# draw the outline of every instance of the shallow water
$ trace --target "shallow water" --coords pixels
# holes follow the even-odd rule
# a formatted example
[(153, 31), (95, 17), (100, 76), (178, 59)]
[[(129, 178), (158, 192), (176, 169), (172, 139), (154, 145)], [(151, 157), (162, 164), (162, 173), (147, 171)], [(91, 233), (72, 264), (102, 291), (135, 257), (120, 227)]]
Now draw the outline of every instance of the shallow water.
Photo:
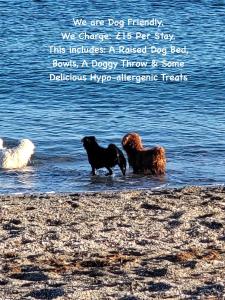
[[(121, 2), (109, 1), (68, 1), (58, 4), (54, 1), (19, 1), (13, 0), (0, 5), (2, 13), (0, 27), (1, 31), (0, 106), (0, 135), (8, 146), (14, 146), (20, 138), (28, 137), (36, 144), (36, 152), (31, 165), (22, 171), (0, 171), (0, 193), (55, 191), (59, 192), (143, 188), (155, 188), (181, 186), (188, 184), (195, 185), (210, 185), (225, 184), (225, 106), (224, 95), (225, 87), (224, 64), (225, 41), (224, 30), (225, 20), (224, 16), (225, 8), (225, 1), (174, 1), (125, 1)], [(175, 33), (178, 44), (186, 44), (189, 49), (189, 55), (186, 60), (185, 72), (191, 77), (187, 83), (150, 82), (138, 84), (109, 82), (105, 84), (99, 84), (88, 82), (48, 82), (48, 73), (53, 71), (50, 63), (49, 44), (61, 44), (60, 32), (77, 29), (71, 25), (72, 19), (82, 17), (89, 19), (98, 17), (105, 18), (112, 17), (120, 19), (130, 17), (149, 18), (154, 17), (161, 18), (170, 32)], [(125, 178), (120, 175), (120, 171), (116, 168), (113, 177), (104, 177), (105, 170), (100, 170), (99, 175), (91, 178), (86, 154), (79, 140), (86, 135), (95, 135), (101, 145), (105, 146), (109, 143), (115, 143), (119, 146), (123, 135), (131, 131), (136, 131), (140, 133), (146, 146), (162, 145), (166, 148), (168, 161), (167, 176), (160, 178), (133, 176), (130, 170)], [(132, 75), (139, 71), (133, 67)], [(80, 61), (85, 57), (79, 56)]]

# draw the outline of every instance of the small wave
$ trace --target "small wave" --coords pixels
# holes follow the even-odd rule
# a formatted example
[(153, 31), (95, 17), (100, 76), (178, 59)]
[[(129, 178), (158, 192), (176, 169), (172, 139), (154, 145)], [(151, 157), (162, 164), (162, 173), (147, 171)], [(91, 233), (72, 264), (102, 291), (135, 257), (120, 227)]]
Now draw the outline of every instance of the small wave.
[(34, 155), (32, 162), (34, 166), (39, 166), (47, 164), (58, 163), (60, 164), (73, 162), (74, 163), (78, 161), (79, 159), (70, 155), (56, 156), (58, 155), (44, 155), (36, 154), (38, 155)]

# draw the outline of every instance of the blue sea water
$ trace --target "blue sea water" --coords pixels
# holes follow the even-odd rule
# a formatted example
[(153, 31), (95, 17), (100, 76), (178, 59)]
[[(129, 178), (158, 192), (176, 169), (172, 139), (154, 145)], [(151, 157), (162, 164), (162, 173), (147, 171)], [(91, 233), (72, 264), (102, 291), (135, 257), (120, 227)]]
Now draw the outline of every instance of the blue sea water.
[[(36, 146), (36, 151), (30, 166), (22, 170), (8, 171), (0, 171), (0, 193), (65, 192), (121, 189), (174, 187), (188, 185), (216, 185), (225, 183), (225, 64), (224, 60), (225, 46), (225, 0), (177, 1), (149, 1), (145, 0), (115, 1), (86, 0), (82, 1), (23, 0), (0, 1), (0, 56), (0, 135), (8, 146), (13, 146), (22, 138), (30, 138)], [(72, 18), (97, 19), (122, 19), (133, 18), (146, 19), (157, 18), (163, 21), (164, 26), (163, 30), (174, 34), (176, 38), (174, 45), (186, 45), (189, 51), (188, 56), (182, 56), (186, 68), (172, 70), (171, 72), (188, 74), (189, 82), (144, 82), (139, 84), (132, 82), (109, 82), (102, 84), (91, 82), (59, 82), (49, 81), (49, 74), (57, 71), (50, 65), (53, 58), (57, 59), (61, 55), (49, 53), (49, 45), (103, 46), (101, 42), (90, 41), (62, 42), (61, 32), (71, 31), (75, 33), (82, 29), (73, 26)], [(109, 143), (115, 143), (120, 146), (122, 136), (131, 131), (139, 132), (146, 146), (163, 145), (167, 153), (167, 176), (159, 178), (134, 176), (130, 170), (126, 177), (121, 176), (119, 169), (115, 168), (114, 177), (104, 177), (105, 171), (100, 169), (98, 176), (92, 177), (86, 154), (80, 141), (84, 135), (95, 135), (101, 145), (105, 146)], [(115, 33), (119, 28), (103, 28), (85, 28), (90, 31)], [(87, 54), (77, 56), (65, 54), (62, 59), (74, 59), (79, 61), (88, 58)], [(125, 45), (136, 47), (145, 45), (146, 41), (124, 41)], [(112, 54), (104, 54), (101, 58), (108, 60), (119, 58)], [(140, 74), (140, 69), (132, 68), (125, 73)], [(141, 60), (144, 56), (132, 54), (132, 60)], [(118, 45), (118, 41), (108, 41), (104, 46)], [(158, 45), (167, 47), (170, 43), (159, 40)], [(143, 27), (142, 31), (148, 33), (154, 29)], [(100, 59), (100, 55), (91, 55), (91, 59)], [(114, 72), (96, 70), (98, 74)], [(56, 72), (70, 73), (72, 70), (64, 70)], [(180, 56), (175, 54), (174, 59), (180, 60)], [(133, 26), (132, 31), (141, 29)], [(148, 72), (143, 68), (143, 75)]]

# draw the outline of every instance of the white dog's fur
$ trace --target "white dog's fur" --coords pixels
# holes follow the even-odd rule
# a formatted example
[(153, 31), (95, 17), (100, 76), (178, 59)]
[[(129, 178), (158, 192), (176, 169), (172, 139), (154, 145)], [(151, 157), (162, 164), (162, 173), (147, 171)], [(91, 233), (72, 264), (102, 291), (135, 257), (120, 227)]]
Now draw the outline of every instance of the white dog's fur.
[(4, 149), (3, 148), (3, 141), (0, 137), (0, 150)]
[(28, 139), (22, 139), (19, 144), (19, 145), (11, 149), (3, 148), (3, 141), (4, 140), (0, 139), (0, 168), (5, 169), (14, 169), (21, 168), (25, 167), (28, 163), (31, 157), (34, 152), (35, 147), (33, 143)]

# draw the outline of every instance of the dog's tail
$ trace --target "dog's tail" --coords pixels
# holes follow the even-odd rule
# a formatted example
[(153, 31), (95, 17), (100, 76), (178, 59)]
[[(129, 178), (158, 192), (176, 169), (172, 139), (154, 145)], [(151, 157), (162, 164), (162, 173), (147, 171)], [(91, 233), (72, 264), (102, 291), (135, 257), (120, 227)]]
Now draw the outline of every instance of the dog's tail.
[(153, 154), (153, 166), (152, 170), (154, 175), (161, 175), (165, 174), (166, 168), (166, 159), (165, 150), (164, 148), (160, 146), (155, 146), (157, 147), (152, 148)]
[(118, 160), (118, 164), (120, 168), (123, 175), (127, 174), (126, 173), (126, 166), (127, 164), (126, 159), (122, 151), (118, 148), (117, 149), (118, 153), (117, 154)]
[(122, 173), (124, 176), (126, 173), (126, 166), (127, 164), (126, 159), (123, 153), (116, 145), (112, 144), (111, 143), (108, 147), (108, 149), (115, 151), (116, 157), (116, 162), (119, 166)]

